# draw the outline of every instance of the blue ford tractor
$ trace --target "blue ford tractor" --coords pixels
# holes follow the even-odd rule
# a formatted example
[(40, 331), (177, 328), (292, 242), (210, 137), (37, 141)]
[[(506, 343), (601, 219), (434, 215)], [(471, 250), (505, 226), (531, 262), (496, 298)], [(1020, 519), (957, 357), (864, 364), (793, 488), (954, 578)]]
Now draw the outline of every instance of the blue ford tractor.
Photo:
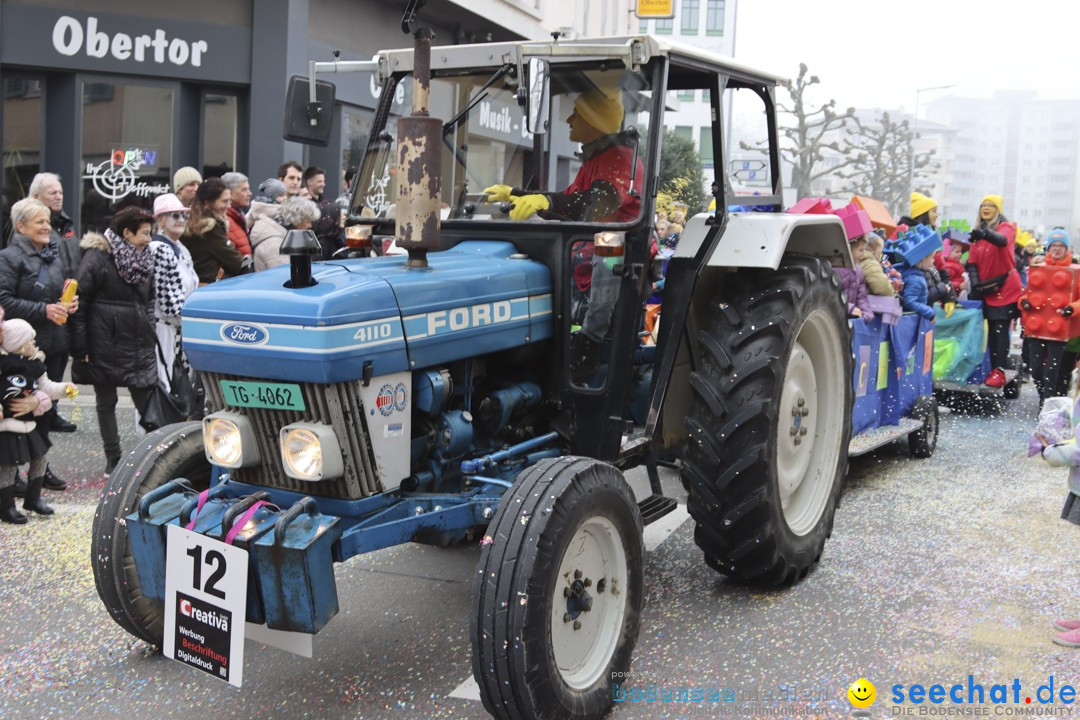
[[(380, 52), (366, 68), (383, 90), (346, 223), (350, 244), (372, 243), (368, 257), (311, 262), (319, 243), (298, 231), (281, 245), (291, 265), (215, 283), (192, 294), (183, 309), (183, 346), (206, 391), (206, 417), (154, 431), (111, 474), (95, 516), (92, 558), (99, 595), (117, 624), (148, 643), (162, 644), (167, 526), (176, 524), (219, 539), (229, 532), (250, 554), (247, 619), (280, 630), (317, 634), (349, 599), (336, 593), (333, 566), (359, 554), (408, 542), (443, 544), (481, 538), (471, 620), (474, 674), (486, 709), (498, 718), (600, 718), (611, 705), (611, 679), (630, 669), (643, 598), (643, 527), (677, 507), (662, 491), (657, 463), (679, 465), (697, 541), (708, 566), (739, 581), (769, 586), (795, 583), (815, 567), (831, 530), (846, 466), (851, 410), (851, 345), (844, 304), (831, 267), (852, 264), (842, 226), (834, 217), (783, 215), (773, 78), (712, 53), (647, 36), (432, 47), (421, 29), (413, 49)], [(710, 100), (712, 123), (701, 140), (713, 148), (715, 214), (692, 214), (660, 280), (652, 235), (666, 112), (691, 91)], [(584, 162), (564, 123), (579, 95), (599, 89), (622, 102), (611, 141), (626, 147), (629, 192), (600, 192), (565, 215), (556, 211)], [(315, 136), (326, 129), (327, 102), (313, 67), (299, 119)], [(639, 501), (623, 474), (636, 466), (645, 468), (653, 494)], [(522, 220), (511, 216), (526, 195), (544, 195), (551, 207)], [(659, 330), (644, 331), (644, 305), (663, 284)], [(732, 145), (767, 149), (729, 157)], [(514, 189), (506, 198), (485, 190), (497, 184)]]

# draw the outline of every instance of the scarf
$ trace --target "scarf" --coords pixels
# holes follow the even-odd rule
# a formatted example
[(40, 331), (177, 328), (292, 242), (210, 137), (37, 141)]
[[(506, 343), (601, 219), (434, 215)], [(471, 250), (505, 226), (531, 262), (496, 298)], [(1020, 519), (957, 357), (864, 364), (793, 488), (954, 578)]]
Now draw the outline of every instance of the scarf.
[(129, 285), (137, 286), (146, 284), (150, 278), (153, 270), (153, 259), (148, 247), (138, 250), (132, 245), (116, 235), (111, 229), (106, 229), (105, 235), (112, 251), (115, 265), (122, 280)]
[(58, 245), (55, 241), (51, 241), (46, 245), (38, 250), (38, 254), (42, 261), (47, 264), (51, 264), (59, 255), (59, 249)]

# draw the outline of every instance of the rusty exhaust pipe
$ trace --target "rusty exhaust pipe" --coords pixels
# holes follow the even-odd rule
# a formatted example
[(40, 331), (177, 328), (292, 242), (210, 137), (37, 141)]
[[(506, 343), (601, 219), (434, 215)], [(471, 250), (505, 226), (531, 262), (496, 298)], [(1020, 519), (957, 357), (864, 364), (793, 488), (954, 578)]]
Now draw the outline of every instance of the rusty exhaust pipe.
[(430, 28), (419, 28), (414, 32), (413, 107), (411, 116), (398, 119), (398, 156), (397, 160), (398, 184), (395, 230), (397, 246), (408, 251), (407, 268), (428, 268), (426, 252), (440, 248), (441, 152), (443, 122), (439, 119), (429, 117), (430, 69), (433, 33)]

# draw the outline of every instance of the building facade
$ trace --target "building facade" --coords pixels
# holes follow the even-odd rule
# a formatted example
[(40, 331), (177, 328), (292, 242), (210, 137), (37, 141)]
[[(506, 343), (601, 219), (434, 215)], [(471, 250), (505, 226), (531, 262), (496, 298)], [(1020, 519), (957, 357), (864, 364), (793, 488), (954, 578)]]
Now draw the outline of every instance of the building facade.
[(928, 119), (954, 129), (951, 181), (944, 189), (941, 200), (946, 217), (974, 218), (980, 199), (987, 194), (1001, 194), (1005, 199), (1005, 215), (1042, 238), (1056, 226), (1065, 226), (1074, 237), (1080, 229), (1080, 100), (1040, 100), (1033, 92), (1000, 92), (988, 99), (949, 97), (936, 99), (927, 105)]
[[(675, 16), (670, 19), (642, 19), (638, 21), (638, 32), (670, 37), (674, 40), (732, 57), (735, 49), (735, 22), (736, 0), (674, 0)], [(713, 170), (714, 160), (711, 131), (711, 105), (704, 90), (675, 93), (675, 112), (665, 113), (665, 126), (677, 134), (695, 141), (704, 169)], [(738, 161), (736, 152), (731, 161)]]
[[(343, 169), (358, 164), (380, 91), (368, 73), (339, 74), (332, 78), (337, 87), (333, 137), (328, 147), (308, 147), (282, 140), (287, 77), (306, 73), (309, 60), (328, 61), (338, 49), (342, 60), (367, 60), (380, 49), (411, 46), (412, 38), (400, 29), (405, 3), (371, 0), (187, 0), (183, 3), (148, 3), (141, 0), (0, 0), (0, 74), (5, 94), (0, 116), (3, 152), (2, 195), (6, 237), (10, 204), (25, 196), (32, 176), (43, 170), (61, 175), (65, 192), (65, 209), (76, 222), (76, 232), (102, 227), (117, 208), (133, 204), (150, 207), (156, 195), (169, 191), (173, 172), (184, 164), (197, 167), (206, 178), (236, 169), (249, 175), (253, 186), (273, 175), (284, 160), (325, 168), (328, 196), (339, 194)], [(545, 21), (545, 0), (430, 0), (419, 12), (419, 24), (434, 28), (436, 45), (546, 37), (589, 6), (587, 24), (606, 31), (621, 17), (624, 33), (629, 23), (628, 0), (551, 6)]]

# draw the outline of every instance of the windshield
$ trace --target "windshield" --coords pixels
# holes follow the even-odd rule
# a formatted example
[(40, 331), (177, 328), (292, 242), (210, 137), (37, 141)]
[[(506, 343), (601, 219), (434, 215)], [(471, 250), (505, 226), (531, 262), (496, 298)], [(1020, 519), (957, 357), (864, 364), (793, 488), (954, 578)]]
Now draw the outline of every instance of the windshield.
[[(431, 78), (429, 114), (443, 121), (441, 194), (443, 221), (468, 220), (499, 222), (537, 221), (632, 222), (640, 215), (652, 99), (650, 79), (642, 73), (624, 69), (618, 62), (607, 61), (606, 66), (552, 66), (549, 132), (535, 136), (526, 129), (525, 108), (517, 101), (518, 81), (513, 65), (454, 75), (440, 74)], [(410, 111), (412, 78), (399, 77), (397, 92), (384, 92), (385, 128), (375, 128), (361, 171), (350, 215), (366, 218), (393, 218), (397, 192), (396, 118)]]

